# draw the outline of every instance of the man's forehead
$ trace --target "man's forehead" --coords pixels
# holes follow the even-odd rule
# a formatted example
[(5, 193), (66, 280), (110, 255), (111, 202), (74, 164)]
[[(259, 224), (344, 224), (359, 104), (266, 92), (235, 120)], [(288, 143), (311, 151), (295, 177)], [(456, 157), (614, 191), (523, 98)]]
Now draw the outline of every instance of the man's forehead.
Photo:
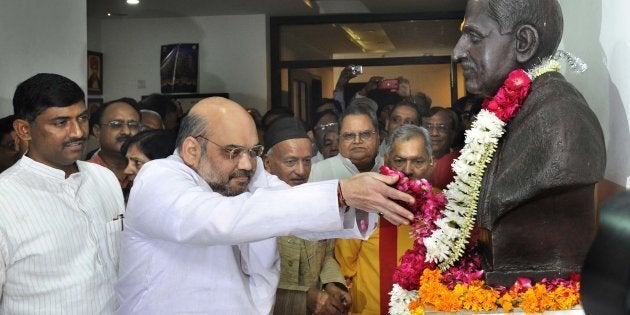
[[(392, 154), (401, 157), (409, 158), (413, 157), (416, 158), (428, 156), (428, 152), (426, 149), (426, 145), (423, 137), (417, 136), (419, 137), (413, 137), (409, 139), (396, 139), (392, 146)], [(413, 152), (408, 152), (413, 149)]]
[(478, 28), (480, 23), (487, 19), (494, 21), (488, 14), (488, 0), (470, 0), (467, 6), (464, 20), (462, 24), (462, 30), (467, 29), (474, 29)]
[(398, 106), (397, 109), (396, 107), (392, 113), (392, 116), (399, 115), (409, 116), (413, 116), (417, 118), (417, 112), (412, 108), (408, 106)]
[(115, 102), (110, 105), (104, 110), (103, 115), (104, 116), (109, 116), (116, 115), (120, 114), (124, 112), (132, 112), (134, 116), (140, 117), (139, 113), (136, 110), (133, 106), (125, 102)]
[(343, 131), (354, 129), (358, 128), (364, 130), (368, 129), (373, 128), (370, 118), (366, 115), (358, 114), (360, 115), (348, 115), (343, 119), (342, 130)]
[(441, 111), (439, 112), (438, 112), (432, 116), (423, 118), (423, 121), (435, 122), (446, 123), (450, 122), (451, 120), (445, 111)]
[(48, 107), (35, 118), (42, 116), (46, 116), (46, 118), (65, 117), (82, 114), (87, 111), (87, 107), (83, 101), (81, 101), (68, 106), (52, 106)]

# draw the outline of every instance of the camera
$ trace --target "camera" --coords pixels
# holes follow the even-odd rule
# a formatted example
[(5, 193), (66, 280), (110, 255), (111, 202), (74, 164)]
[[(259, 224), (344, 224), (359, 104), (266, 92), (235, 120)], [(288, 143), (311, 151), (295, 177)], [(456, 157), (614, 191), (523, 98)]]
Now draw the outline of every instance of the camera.
[(351, 71), (352, 75), (356, 76), (362, 74), (363, 72), (362, 66), (360, 65), (350, 65), (349, 68)]

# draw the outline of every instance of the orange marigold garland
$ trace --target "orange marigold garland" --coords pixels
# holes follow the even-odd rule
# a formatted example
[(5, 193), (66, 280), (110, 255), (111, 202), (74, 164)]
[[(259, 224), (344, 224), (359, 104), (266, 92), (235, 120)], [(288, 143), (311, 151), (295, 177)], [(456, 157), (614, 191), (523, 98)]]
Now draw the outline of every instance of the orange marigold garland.
[(453, 289), (449, 289), (446, 285), (442, 283), (443, 275), (439, 269), (425, 269), (420, 279), (421, 284), (418, 290), (418, 298), (410, 303), (408, 307), (410, 314), (418, 314), (418, 310), (428, 306), (435, 310), (454, 312), (462, 309), (479, 312), (484, 311), (495, 311), (502, 307), (504, 312), (510, 312), (515, 308), (519, 308), (528, 313), (538, 313), (550, 310), (568, 310), (580, 303), (579, 290), (579, 275), (573, 274), (570, 280), (557, 279), (552, 281), (544, 280), (532, 286), (528, 279), (520, 278), (510, 290), (501, 290), (487, 285), (481, 280), (475, 280), (468, 284), (457, 284)]

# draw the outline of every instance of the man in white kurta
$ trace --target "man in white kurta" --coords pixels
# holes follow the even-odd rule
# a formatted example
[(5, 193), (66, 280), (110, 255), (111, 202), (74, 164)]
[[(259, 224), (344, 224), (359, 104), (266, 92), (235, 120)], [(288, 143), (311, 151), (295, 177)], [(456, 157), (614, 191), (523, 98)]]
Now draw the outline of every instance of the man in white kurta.
[[(363, 234), (358, 230), (353, 208), (339, 207), (340, 200), (349, 205), (359, 205), (371, 211), (370, 226), (375, 225), (376, 217), (372, 214), (380, 206), (376, 203), (355, 203), (360, 194), (354, 189), (360, 187), (375, 187), (376, 182), (363, 175), (361, 182), (344, 181), (340, 183), (336, 180), (290, 187), (265, 171), (261, 160), (252, 153), (257, 141), (256, 130), (250, 115), (237, 104), (222, 98), (209, 98), (195, 105), (182, 124), (182, 129), (188, 136), (180, 134), (177, 153), (166, 159), (151, 161), (144, 166), (134, 181), (126, 214), (121, 256), (120, 275), (116, 290), (121, 303), (118, 314), (269, 314), (272, 308), (279, 277), (279, 258), (274, 237), (289, 234), (309, 239), (339, 237), (367, 237), (372, 229)], [(196, 119), (205, 119), (209, 127), (196, 134), (190, 125)], [(238, 147), (244, 149), (236, 156), (226, 157), (227, 147)], [(219, 181), (220, 172), (224, 172), (226, 181), (222, 187), (212, 180)], [(214, 171), (207, 172), (205, 161), (214, 162)], [(219, 170), (221, 163), (234, 169)], [(192, 158), (200, 152), (210, 157)], [(378, 187), (390, 190), (379, 180)], [(340, 186), (347, 195), (338, 195)], [(384, 194), (371, 190), (365, 194)], [(238, 191), (244, 182), (247, 186)], [(400, 195), (394, 198), (409, 199)], [(401, 214), (410, 218), (402, 209)], [(251, 178), (246, 179), (251, 170)]]
[(77, 161), (79, 171), (66, 178), (64, 172), (23, 156), (15, 165), (0, 174), (0, 287), (2, 291), (0, 314), (112, 314), (117, 306), (114, 296), (118, 258), (119, 239), (122, 226), (120, 220), (115, 220), (124, 210), (122, 192), (115, 176), (105, 168), (88, 162)]
[[(333, 157), (323, 160), (312, 165), (311, 174), (310, 172), (309, 182), (314, 182), (336, 178), (342, 179), (343, 178), (347, 178), (359, 174), (360, 172), (350, 159), (345, 157), (340, 153)], [(374, 166), (369, 170), (372, 172), (379, 172), (380, 167), (383, 165), (383, 158), (377, 155), (374, 160)]]
[(16, 164), (0, 174), (0, 314), (112, 314), (117, 306), (114, 293), (114, 285), (117, 278), (119, 238), (122, 229), (123, 197), (118, 181), (111, 171), (97, 165), (77, 160), (82, 157), (88, 134), (88, 113), (84, 100), (85, 95), (78, 85), (65, 77), (54, 74), (38, 74), (19, 84), (13, 99), (16, 120), (13, 125), (19, 138), (29, 143), (29, 150)]
[(347, 108), (344, 112), (340, 120), (339, 133), (339, 153), (335, 156), (313, 164), (309, 178), (309, 182), (315, 182), (324, 180), (348, 178), (361, 172), (378, 172), (383, 163), (383, 156), (377, 156), (378, 144), (378, 126), (375, 113), (368, 106), (358, 103)]

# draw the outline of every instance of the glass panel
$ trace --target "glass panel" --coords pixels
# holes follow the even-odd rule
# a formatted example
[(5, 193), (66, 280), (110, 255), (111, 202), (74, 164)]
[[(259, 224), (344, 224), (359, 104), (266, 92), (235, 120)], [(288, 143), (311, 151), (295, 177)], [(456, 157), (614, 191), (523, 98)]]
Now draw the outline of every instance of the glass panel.
[[(431, 98), (433, 106), (451, 107), (450, 64), (427, 64), (422, 65), (380, 66), (363, 66), (363, 74), (351, 79), (346, 88), (348, 101), (356, 91), (364, 86), (372, 76), (378, 76), (387, 79), (394, 79), (400, 76), (409, 79), (412, 95), (422, 92)], [(321, 81), (321, 98), (333, 98), (333, 92), (342, 67), (329, 67), (325, 68), (303, 68), (290, 70), (292, 79), (292, 91), (282, 91), (291, 94), (291, 104), (283, 103), (283, 106), (291, 107), (297, 116), (310, 123), (308, 108), (319, 101), (314, 99), (303, 102), (309, 97), (304, 97), (303, 87), (309, 89), (311, 85), (309, 80), (316, 78)], [(462, 72), (460, 68), (457, 72), (458, 89), (457, 98), (465, 95)]]
[(461, 20), (411, 20), (402, 21), (371, 23), (359, 23), (300, 25), (281, 25), (280, 30), (280, 59), (284, 61), (344, 59), (431, 56), (449, 56), (459, 37)]

